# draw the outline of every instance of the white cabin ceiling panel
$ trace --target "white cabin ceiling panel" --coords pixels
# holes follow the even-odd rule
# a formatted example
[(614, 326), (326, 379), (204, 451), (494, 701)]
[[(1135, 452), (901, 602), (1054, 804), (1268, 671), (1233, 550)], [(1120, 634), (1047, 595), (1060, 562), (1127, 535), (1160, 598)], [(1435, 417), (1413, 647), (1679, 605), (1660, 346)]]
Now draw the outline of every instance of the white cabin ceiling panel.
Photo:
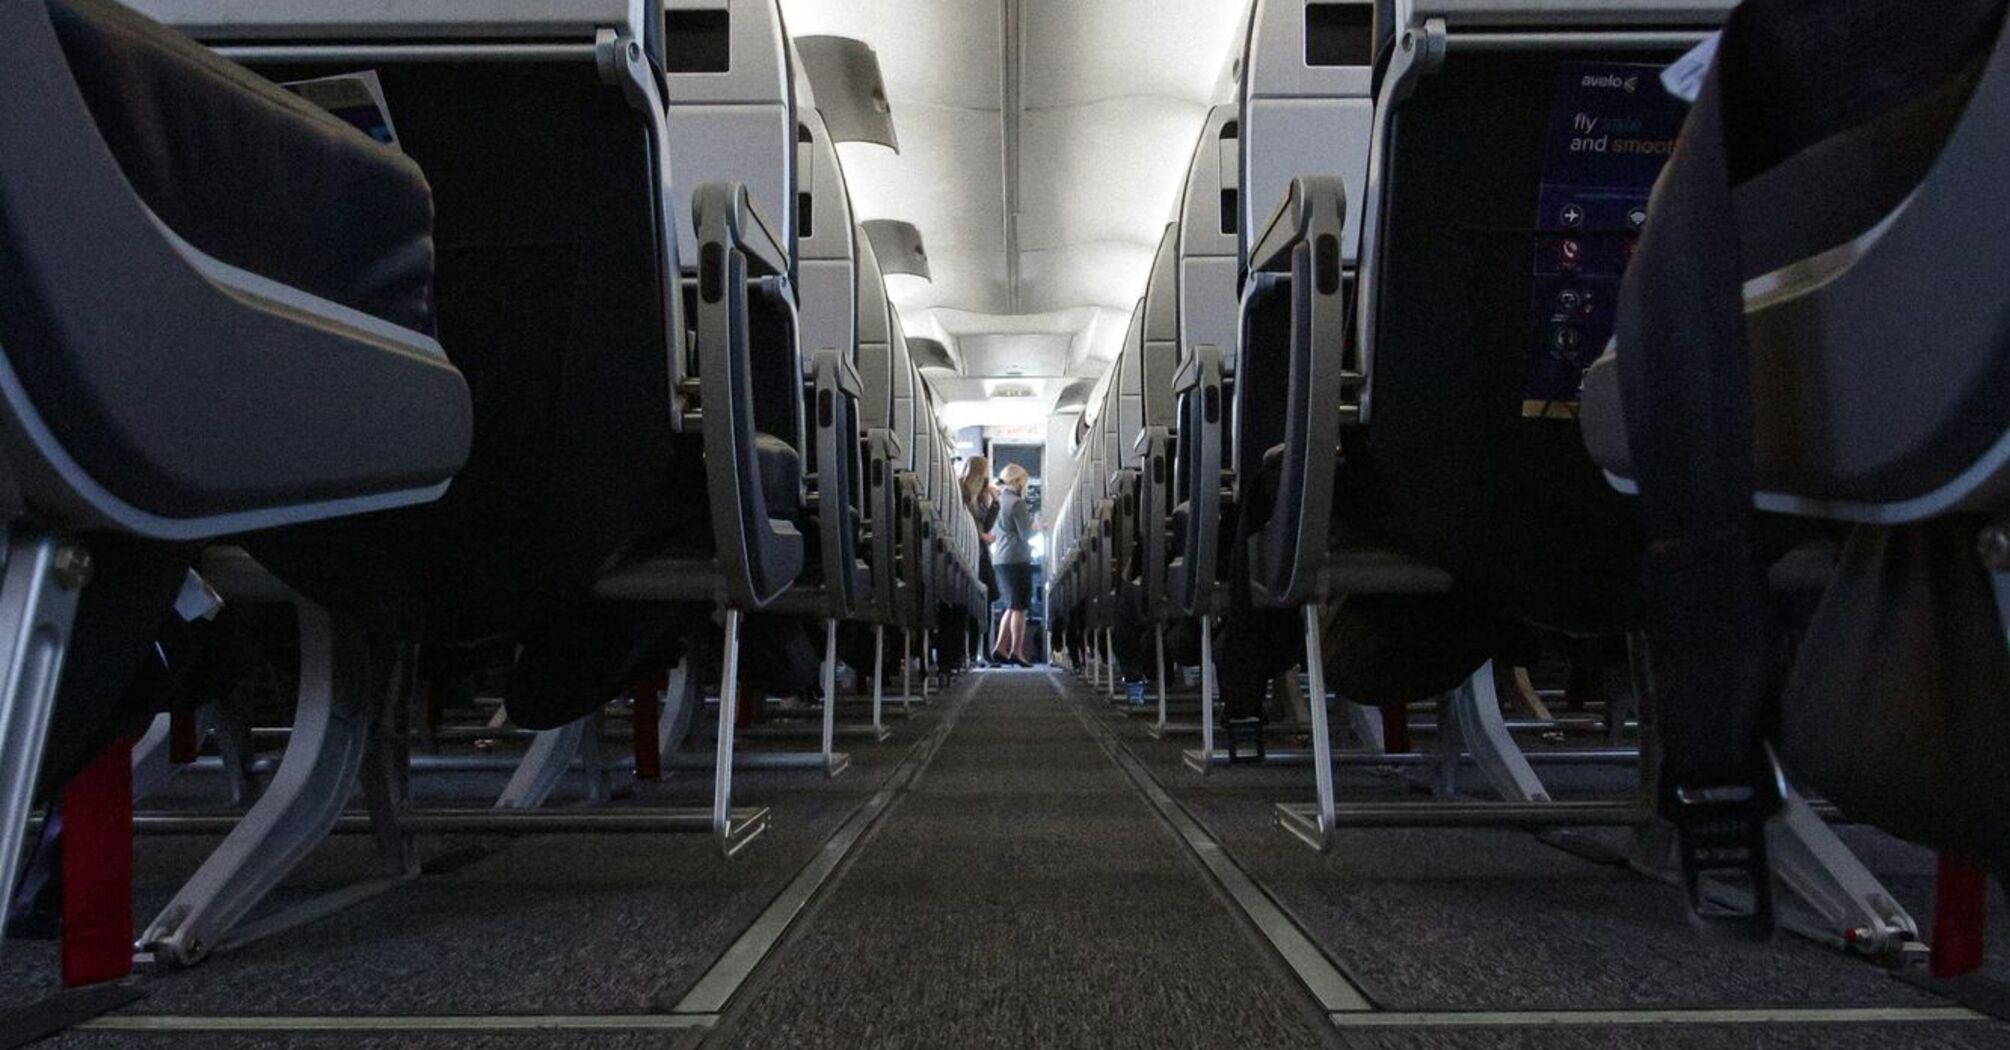
[[(1241, 0), (1020, 0), (1019, 113), (1006, 115), (1002, 0), (781, 0), (787, 29), (795, 35), (836, 34), (865, 40), (879, 59), (901, 148), (899, 155), (868, 142), (839, 145), (857, 219), (900, 219), (919, 228), (934, 280), (889, 276), (889, 297), (910, 333), (941, 338), (964, 365), (963, 376), (936, 375), (944, 418), (993, 421), (1046, 411), (1058, 384), (1032, 399), (999, 397), (990, 409), (988, 380), (1016, 367), (1022, 375), (1097, 377), (1118, 353), (1133, 305), (1145, 288), (1154, 247), (1175, 207), (1193, 144), (1220, 85), (1246, 3)], [(1016, 115), (1019, 150), (1017, 170), (1005, 170), (1005, 127)], [(1020, 202), (1014, 238), (1008, 238), (1005, 202), (1010, 181)], [(1015, 243), (1018, 285), (1011, 287)]]
[(939, 249), (976, 247), (1003, 250), (1003, 175), (998, 162), (1002, 134), (996, 113), (985, 115), (933, 106), (895, 106), (894, 119), (904, 148), (900, 154), (869, 143), (845, 143), (838, 146), (855, 212), (858, 219), (896, 219), (916, 225), (932, 260)]
[(872, 46), (879, 59), (895, 119), (906, 150), (904, 103), (918, 103), (995, 112), (1000, 108), (1002, 57), (998, 0), (782, 0), (785, 24), (790, 35), (834, 34), (862, 39)]
[(1145, 289), (1156, 244), (1143, 240), (1109, 240), (1039, 251), (1021, 251), (1021, 302), (1024, 309), (1055, 310), (1087, 305), (1118, 309), (1127, 315)]
[(1020, 224), (1021, 250), (1036, 250), (1107, 240), (1156, 242), (1175, 210), (1195, 141), (1208, 112), (1204, 105), (1163, 98), (1128, 98), (1098, 102), (1072, 109), (1029, 112), (1024, 116), (1021, 176), (1024, 202)]
[(1209, 102), (1228, 55), (1240, 49), (1240, 41), (1233, 41), (1245, 5), (1231, 0), (1027, 0), (1024, 105), (1030, 110), (1072, 105), (1087, 101), (1138, 96), (1166, 97), (1199, 104)]

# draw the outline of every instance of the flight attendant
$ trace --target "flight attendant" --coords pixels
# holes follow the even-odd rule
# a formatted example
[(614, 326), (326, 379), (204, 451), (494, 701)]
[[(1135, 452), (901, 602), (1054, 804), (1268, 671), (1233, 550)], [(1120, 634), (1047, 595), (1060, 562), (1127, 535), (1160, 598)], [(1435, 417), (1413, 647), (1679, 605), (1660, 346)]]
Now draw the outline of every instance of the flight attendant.
[(1032, 667), (1026, 653), (1026, 624), (1031, 600), (1033, 565), (1031, 537), (1043, 527), (1034, 517), (1024, 495), (1030, 476), (1022, 466), (1010, 463), (1000, 475), (1001, 488), (991, 553), (995, 573), (1006, 604), (993, 657), (995, 661), (1020, 667)]

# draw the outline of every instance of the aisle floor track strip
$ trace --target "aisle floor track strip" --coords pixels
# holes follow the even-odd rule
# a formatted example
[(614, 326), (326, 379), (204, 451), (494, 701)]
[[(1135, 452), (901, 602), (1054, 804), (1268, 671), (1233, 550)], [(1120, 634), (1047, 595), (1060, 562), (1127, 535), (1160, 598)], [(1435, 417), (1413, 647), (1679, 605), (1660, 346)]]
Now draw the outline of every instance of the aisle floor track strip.
[[(1692, 1026), (1950, 1023), (1990, 1022), (1992, 1017), (1966, 1007), (1808, 1007), (1398, 1011), (1379, 1009), (1361, 988), (1233, 857), (1217, 839), (1179, 803), (1108, 725), (1078, 701), (1068, 705), (1164, 821), (1187, 846), (1320, 1005), (1334, 1025), (1342, 1030), (1620, 1026)], [(1063, 691), (1070, 688), (1063, 678), (1058, 681)]]
[(741, 935), (668, 1013), (509, 1015), (420, 1015), (380, 1016), (294, 1015), (242, 1016), (148, 1015), (102, 1016), (74, 1026), (78, 1031), (175, 1033), (218, 1032), (461, 1032), (658, 1031), (708, 1029), (717, 1024), (726, 1005), (772, 951), (862, 838), (883, 817), (892, 803), (912, 786), (953, 727), (958, 713), (981, 689), (982, 677), (977, 677), (961, 702), (951, 707), (930, 734), (913, 745), (871, 798), (857, 808)]
[(1069, 703), (1070, 709), (1160, 817), (1192, 852), (1247, 919), (1279, 955), (1328, 1015), (1357, 1013), (1376, 1009), (1361, 990), (1233, 859), (1215, 838), (1179, 805), (1106, 726), (1085, 711), (1080, 703)]
[(898, 797), (910, 789), (955, 725), (957, 713), (981, 691), (982, 679), (978, 678), (959, 704), (947, 711), (935, 729), (912, 749), (874, 796), (856, 811), (731, 947), (727, 950), (673, 1008), (672, 1015), (710, 1017), (715, 1019), (775, 947), (868, 830), (875, 826)]

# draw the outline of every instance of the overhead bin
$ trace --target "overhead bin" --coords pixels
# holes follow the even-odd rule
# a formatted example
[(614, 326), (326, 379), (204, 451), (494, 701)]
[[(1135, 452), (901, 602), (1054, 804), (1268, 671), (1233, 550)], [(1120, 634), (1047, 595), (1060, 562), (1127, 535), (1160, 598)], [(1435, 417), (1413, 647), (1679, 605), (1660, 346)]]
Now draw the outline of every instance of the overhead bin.
[(888, 97), (876, 53), (865, 41), (841, 36), (811, 35), (796, 37), (794, 42), (805, 70), (815, 88), (819, 108), (824, 114), (834, 142), (869, 142), (900, 151)]

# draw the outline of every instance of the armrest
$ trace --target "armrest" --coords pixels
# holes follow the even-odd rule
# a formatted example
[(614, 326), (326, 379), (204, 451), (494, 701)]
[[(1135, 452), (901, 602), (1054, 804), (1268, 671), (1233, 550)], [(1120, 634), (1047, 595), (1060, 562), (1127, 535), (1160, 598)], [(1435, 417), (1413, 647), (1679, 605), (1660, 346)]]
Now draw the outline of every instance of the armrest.
[[(1278, 603), (1295, 604), (1311, 599), (1328, 549), (1333, 477), (1337, 468), (1339, 424), (1346, 411), (1343, 398), (1360, 390), (1361, 376), (1349, 367), (1349, 304), (1344, 292), (1341, 243), (1346, 211), (1346, 193), (1340, 178), (1328, 176), (1296, 177), (1251, 253), (1251, 271), (1277, 275), (1272, 288), (1291, 297), (1287, 346), (1272, 346), (1251, 337), (1250, 320), (1258, 304), (1248, 296), (1244, 302), (1244, 367), (1282, 370), (1286, 373), (1282, 462), (1275, 503), (1259, 537), (1260, 558), (1252, 566), (1252, 582)], [(1239, 381), (1238, 398), (1251, 386)]]
[(894, 612), (896, 545), (900, 529), (894, 479), (895, 467), (900, 451), (900, 441), (890, 429), (876, 428), (867, 432), (867, 455), (868, 519), (871, 525), (872, 547), (872, 590), (875, 597), (875, 613), (880, 616), (890, 615)]
[[(73, 527), (112, 528), (158, 539), (201, 538), (437, 499), (470, 450), (473, 411), (464, 380), (432, 338), (299, 287), (224, 261), (169, 229), (146, 203), (111, 149), (71, 67), (47, 3), (0, 4), (0, 40), (8, 41), (0, 77), (0, 252), (0, 401), (16, 452), (7, 467), (25, 508)], [(367, 146), (271, 94), (234, 80), (208, 88), (263, 115), (261, 135), (296, 135), (334, 153)], [(122, 10), (119, 31), (142, 35), (141, 54), (192, 77), (218, 76), (223, 61)], [(405, 166), (422, 208), (430, 206), (410, 161), (392, 154), (384, 163)]]
[(1194, 347), (1180, 367), (1180, 381), (1181, 441), (1179, 449), (1185, 477), (1184, 489), (1189, 508), (1187, 529), (1181, 557), (1180, 592), (1171, 597), (1188, 615), (1205, 615), (1211, 606), (1221, 515), (1220, 495), (1222, 470), (1222, 389), (1221, 356), (1218, 346), (1201, 345)]
[(803, 566), (803, 539), (792, 523), (770, 517), (761, 488), (755, 449), (754, 381), (750, 333), (749, 282), (762, 278), (783, 278), (785, 260), (740, 183), (705, 183), (692, 196), (699, 257), (697, 317), (699, 376), (708, 497), (727, 600), (741, 608), (763, 607), (795, 581)]
[(828, 614), (834, 618), (848, 617), (856, 605), (857, 539), (850, 512), (858, 505), (852, 489), (854, 477), (860, 476), (858, 429), (855, 422), (860, 383), (847, 355), (833, 347), (816, 351), (812, 363), (815, 405), (818, 506), (824, 589)]
[(1165, 426), (1147, 427), (1140, 438), (1137, 449), (1142, 462), (1138, 523), (1143, 547), (1141, 574), (1148, 618), (1162, 618), (1166, 610), (1166, 574), (1168, 566), (1168, 535), (1171, 503), (1170, 432)]

